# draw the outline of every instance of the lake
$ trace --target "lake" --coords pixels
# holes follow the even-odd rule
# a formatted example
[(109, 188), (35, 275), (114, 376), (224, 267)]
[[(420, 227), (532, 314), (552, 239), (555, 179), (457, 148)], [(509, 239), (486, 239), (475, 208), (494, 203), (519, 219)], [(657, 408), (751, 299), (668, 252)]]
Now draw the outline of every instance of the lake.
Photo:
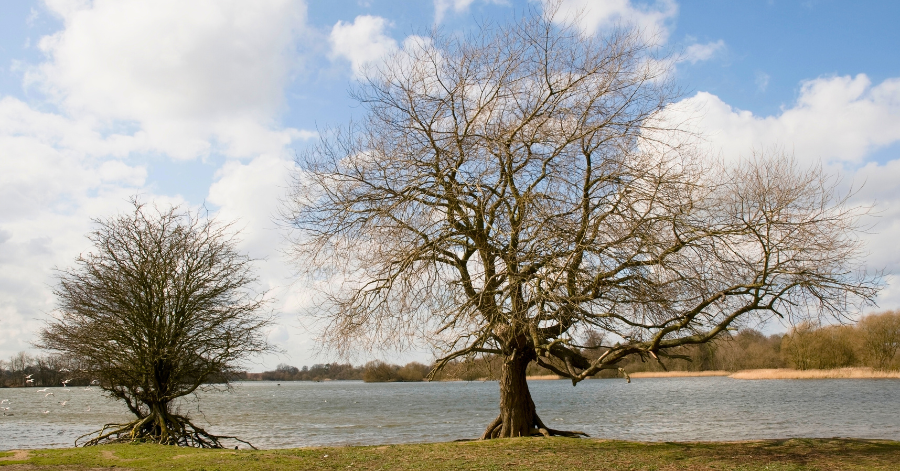
[[(900, 380), (847, 379), (825, 380), (738, 380), (725, 377), (696, 377), (692, 378), (636, 378), (629, 384), (621, 379), (586, 380), (574, 388), (569, 381), (533, 381), (529, 383), (540, 417), (552, 428), (583, 431), (598, 438), (646, 441), (720, 441), (799, 437), (850, 437), (900, 440)], [(498, 412), (498, 386), (496, 382), (368, 383), (354, 381), (317, 382), (237, 382), (230, 391), (208, 391), (178, 405), (195, 423), (214, 433), (237, 436), (261, 448), (272, 448), (446, 441), (478, 437)], [(131, 420), (124, 405), (104, 397), (98, 388), (48, 388), (49, 396), (35, 388), (0, 389), (0, 400), (8, 399), (6, 415), (0, 415), (0, 449), (70, 447), (78, 436), (98, 429), (105, 423)]]

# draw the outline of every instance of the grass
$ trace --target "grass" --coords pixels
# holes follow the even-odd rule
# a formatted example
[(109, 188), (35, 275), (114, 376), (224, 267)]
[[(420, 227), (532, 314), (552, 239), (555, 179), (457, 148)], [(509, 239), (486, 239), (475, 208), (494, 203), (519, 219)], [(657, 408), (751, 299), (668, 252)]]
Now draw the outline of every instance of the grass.
[(426, 469), (430, 471), (457, 470), (632, 470), (896, 470), (900, 465), (900, 442), (872, 440), (837, 439), (800, 439), (723, 443), (647, 443), (557, 438), (523, 438), (472, 442), (247, 451), (243, 450), (200, 450), (144, 444), (138, 445), (114, 445), (84, 448), (35, 450), (0, 453), (0, 471), (50, 470), (151, 469), (180, 470), (413, 470)]
[(740, 371), (730, 375), (732, 378), (739, 379), (880, 379), (900, 379), (900, 371), (883, 371), (862, 367), (857, 367), (853, 368), (842, 368), (823, 370), (766, 369), (750, 370)]

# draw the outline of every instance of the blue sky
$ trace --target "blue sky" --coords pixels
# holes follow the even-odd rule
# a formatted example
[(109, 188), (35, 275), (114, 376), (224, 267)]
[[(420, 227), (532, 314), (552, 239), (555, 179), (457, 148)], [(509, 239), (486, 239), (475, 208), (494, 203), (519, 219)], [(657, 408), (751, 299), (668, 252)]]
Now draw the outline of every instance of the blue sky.
[[(298, 318), (310, 294), (291, 278), (291, 266), (281, 253), (282, 236), (272, 219), (293, 166), (292, 156), (315, 140), (318, 128), (341, 124), (362, 111), (348, 96), (360, 69), (402, 44), (405, 37), (438, 26), (452, 33), (472, 31), (480, 21), (510, 22), (526, 8), (544, 8), (541, 1), (463, 0), (403, 1), (199, 0), (52, 0), (40, 1), (0, 0), (0, 359), (25, 349), (54, 307), (52, 267), (65, 266), (89, 246), (83, 236), (90, 228), (90, 219), (116, 213), (134, 193), (163, 204), (206, 205), (220, 217), (244, 227), (242, 248), (260, 259), (259, 272), (281, 320), (269, 337), (288, 351), (286, 356), (264, 358), (251, 368), (258, 370), (283, 361), (300, 366), (330, 359), (327, 355), (314, 357), (313, 333)], [(671, 74), (684, 91), (680, 103), (699, 109), (696, 122), (712, 151), (731, 161), (750, 154), (751, 150), (778, 147), (792, 151), (800, 162), (821, 165), (841, 176), (845, 185), (865, 183), (852, 201), (876, 206), (875, 230), (867, 237), (870, 267), (888, 270), (888, 285), (878, 302), (884, 309), (900, 307), (898, 238), (900, 230), (900, 50), (900, 2), (786, 1), (562, 0), (564, 13), (583, 8), (577, 26), (586, 34), (602, 34), (616, 24), (630, 24), (658, 34), (660, 48), (680, 55)], [(427, 358), (426, 353), (398, 355), (396, 359)]]

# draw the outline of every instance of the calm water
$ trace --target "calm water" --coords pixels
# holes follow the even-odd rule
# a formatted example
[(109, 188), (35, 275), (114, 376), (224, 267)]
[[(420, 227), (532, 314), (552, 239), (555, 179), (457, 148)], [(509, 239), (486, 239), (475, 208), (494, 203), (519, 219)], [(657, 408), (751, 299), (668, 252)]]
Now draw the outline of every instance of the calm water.
[[(620, 379), (586, 381), (573, 388), (568, 381), (534, 381), (529, 384), (541, 418), (553, 428), (585, 431), (593, 437), (647, 441), (731, 440), (798, 437), (837, 437), (900, 439), (900, 380), (736, 380), (725, 377), (637, 379), (630, 384)], [(212, 432), (240, 437), (261, 448), (444, 441), (477, 437), (498, 412), (498, 385), (494, 382), (445, 382), (435, 383), (289, 382), (285, 383), (249, 382), (236, 384), (231, 391), (202, 393), (198, 401), (186, 401), (179, 406), (199, 425)], [(0, 449), (72, 446), (75, 437), (97, 429), (105, 423), (129, 420), (123, 405), (105, 398), (98, 390), (49, 388), (55, 395), (46, 396), (35, 388), (0, 389), (0, 400), (9, 399), (7, 415), (0, 415)]]

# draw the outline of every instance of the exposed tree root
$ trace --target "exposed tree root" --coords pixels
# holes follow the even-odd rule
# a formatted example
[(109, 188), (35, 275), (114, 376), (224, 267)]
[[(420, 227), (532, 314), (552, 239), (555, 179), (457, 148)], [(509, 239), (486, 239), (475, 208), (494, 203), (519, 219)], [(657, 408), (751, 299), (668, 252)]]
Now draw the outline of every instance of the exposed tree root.
[[(231, 436), (225, 436), (213, 435), (194, 424), (190, 420), (183, 416), (166, 412), (155, 412), (126, 424), (105, 424), (101, 430), (80, 436), (76, 439), (75, 446), (92, 446), (101, 444), (143, 442), (201, 448), (224, 448), (221, 440), (232, 440), (243, 443), (252, 448), (257, 449), (251, 443)], [(84, 438), (94, 436), (84, 442), (78, 443)]]
[[(589, 437), (589, 435), (580, 431), (565, 431), (548, 428), (536, 414), (533, 414), (534, 421), (530, 435), (533, 436), (546, 436), (544, 437), (558, 436), (574, 438), (582, 437)], [(490, 424), (480, 438), (482, 440), (501, 438), (503, 427), (503, 419), (501, 414)]]

